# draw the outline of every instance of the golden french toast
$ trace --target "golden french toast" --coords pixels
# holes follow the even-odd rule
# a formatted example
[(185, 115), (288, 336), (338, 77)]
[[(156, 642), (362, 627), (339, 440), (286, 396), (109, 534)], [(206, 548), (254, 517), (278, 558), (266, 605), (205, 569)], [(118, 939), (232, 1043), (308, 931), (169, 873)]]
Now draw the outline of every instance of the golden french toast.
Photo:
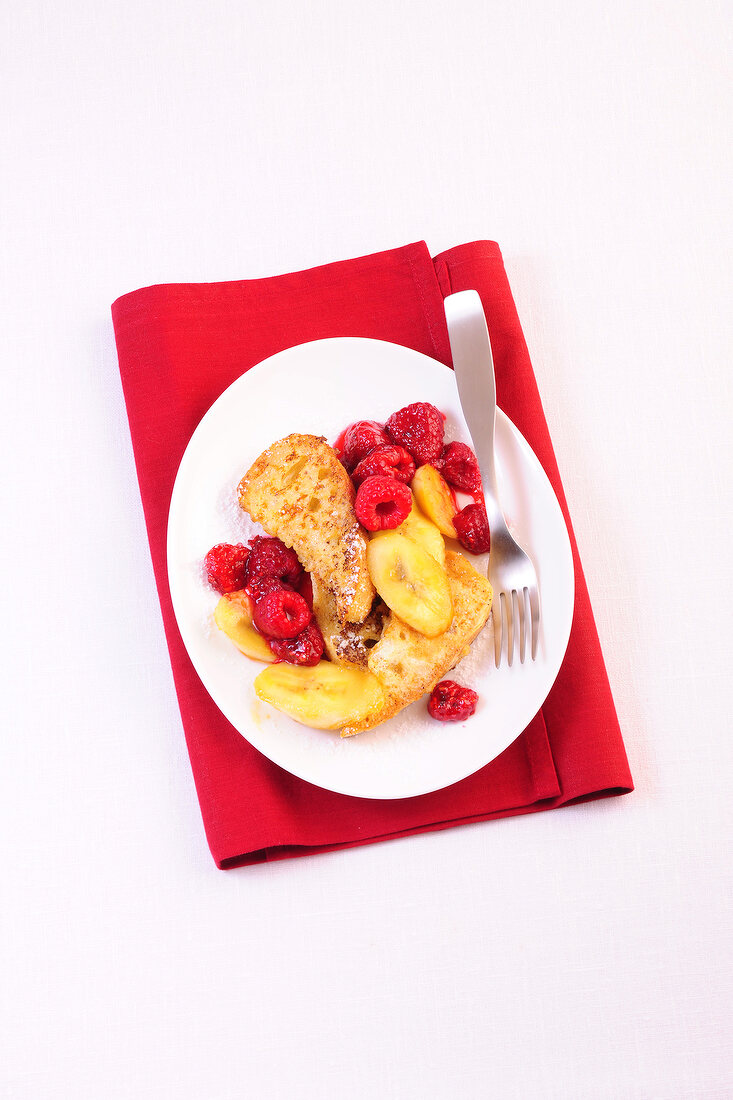
[(322, 437), (295, 433), (277, 441), (261, 454), (238, 485), (239, 505), (271, 534), (294, 550), (305, 569), (317, 578), (320, 586), (332, 594), (336, 619), (341, 623), (361, 623), (369, 616), (375, 594), (367, 565), (367, 541), (354, 512), (355, 491), (348, 473), (329, 444)]
[(371, 711), (359, 721), (343, 728), (340, 735), (347, 737), (377, 726), (431, 690), (453, 666), (468, 653), (470, 645), (487, 622), (491, 610), (493, 591), (488, 579), (482, 575), (459, 553), (446, 549), (445, 561), (454, 615), (446, 631), (430, 639), (391, 613), (387, 620), (380, 641), (372, 648), (368, 660), (368, 669), (380, 683), (384, 697), (381, 707)]
[(313, 582), (313, 614), (324, 641), (325, 652), (329, 659), (338, 665), (351, 666), (366, 669), (370, 652), (382, 636), (383, 626), (389, 612), (386, 606), (380, 599), (375, 600), (372, 609), (361, 623), (341, 622), (338, 617), (336, 603), (333, 592), (316, 578)]

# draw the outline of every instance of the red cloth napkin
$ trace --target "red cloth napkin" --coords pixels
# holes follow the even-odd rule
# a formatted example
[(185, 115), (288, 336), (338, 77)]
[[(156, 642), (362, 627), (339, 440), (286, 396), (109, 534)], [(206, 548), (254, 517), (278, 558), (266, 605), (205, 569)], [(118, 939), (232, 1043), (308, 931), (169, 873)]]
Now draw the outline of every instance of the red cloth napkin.
[[(563, 490), (529, 357), (498, 246), (491, 241), (461, 245), (432, 259), (424, 242), (278, 277), (220, 283), (155, 285), (120, 297), (112, 307), (119, 361), (149, 539), (178, 698), (208, 843), (219, 868), (319, 852), (627, 792), (633, 787)], [(180, 637), (171, 604), (166, 570), (166, 531), (169, 502), (178, 466), (193, 430), (215, 399), (247, 369), (270, 355), (301, 342), (340, 336), (372, 337), (401, 344), (451, 364), (442, 297), (470, 287), (479, 291), (487, 317), (495, 357), (498, 403), (526, 437), (550, 478), (568, 523), (575, 562), (576, 597), (572, 633), (562, 668), (541, 712), (507, 750), (476, 774), (442, 791), (402, 800), (370, 800), (331, 793), (294, 777), (261, 755), (222, 716), (194, 671)]]

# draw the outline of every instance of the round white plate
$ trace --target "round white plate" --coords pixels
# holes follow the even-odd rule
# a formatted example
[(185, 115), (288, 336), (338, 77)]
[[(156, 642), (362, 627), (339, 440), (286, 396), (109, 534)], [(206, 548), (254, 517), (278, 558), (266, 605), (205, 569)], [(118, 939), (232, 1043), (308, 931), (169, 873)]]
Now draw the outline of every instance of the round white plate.
[[(179, 468), (171, 501), (168, 530), (168, 571), (173, 605), (185, 646), (207, 690), (224, 715), (249, 742), (278, 765), (320, 787), (350, 795), (384, 799), (403, 798), (437, 790), (470, 775), (500, 754), (524, 729), (542, 705), (556, 677), (567, 646), (573, 613), (574, 579), (569, 538), (559, 505), (542, 467), (522, 435), (500, 411), (497, 417), (496, 451), (501, 498), (510, 528), (535, 561), (540, 586), (541, 628), (537, 659), (495, 669), (491, 619), (467, 656), (449, 676), (479, 692), (477, 713), (464, 723), (439, 723), (429, 718), (424, 698), (376, 729), (348, 739), (300, 725), (256, 698), (251, 682), (263, 666), (243, 656), (212, 622), (217, 595), (206, 583), (202, 562), (211, 545), (246, 540), (259, 529), (237, 505), (236, 485), (257, 456), (275, 440), (294, 432), (322, 435), (332, 442), (346, 425), (359, 418), (383, 421), (395, 410), (414, 401), (430, 401), (446, 414), (446, 438), (470, 442), (451, 369), (423, 355), (391, 343), (357, 338), (337, 338), (295, 346), (260, 363), (231, 385), (207, 412), (191, 438)], [(469, 559), (485, 573), (487, 556)]]

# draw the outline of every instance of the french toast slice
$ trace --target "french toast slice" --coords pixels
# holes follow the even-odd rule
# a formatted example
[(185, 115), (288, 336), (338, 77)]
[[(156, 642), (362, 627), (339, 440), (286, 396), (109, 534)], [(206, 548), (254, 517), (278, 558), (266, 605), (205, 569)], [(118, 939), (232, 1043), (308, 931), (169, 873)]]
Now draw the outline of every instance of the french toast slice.
[(336, 617), (341, 622), (360, 623), (369, 615), (375, 593), (368, 571), (366, 554), (367, 540), (354, 512), (355, 491), (349, 475), (324, 437), (295, 433), (275, 442), (260, 455), (238, 485), (239, 505), (269, 533), (294, 549), (305, 569), (333, 594)]
[(351, 736), (377, 726), (432, 690), (453, 666), (468, 653), (470, 645), (485, 625), (491, 611), (493, 592), (488, 579), (479, 573), (460, 553), (446, 549), (446, 565), (454, 612), (452, 623), (443, 634), (433, 638), (426, 637), (391, 614), (385, 625), (381, 639), (371, 651), (368, 660), (368, 669), (377, 677), (384, 691), (384, 701), (381, 707), (341, 731), (341, 737)]
[(313, 581), (313, 613), (324, 640), (325, 651), (329, 659), (336, 664), (367, 669), (369, 654), (381, 637), (384, 623), (390, 612), (382, 601), (377, 599), (366, 618), (360, 623), (339, 622), (334, 595), (317, 577)]

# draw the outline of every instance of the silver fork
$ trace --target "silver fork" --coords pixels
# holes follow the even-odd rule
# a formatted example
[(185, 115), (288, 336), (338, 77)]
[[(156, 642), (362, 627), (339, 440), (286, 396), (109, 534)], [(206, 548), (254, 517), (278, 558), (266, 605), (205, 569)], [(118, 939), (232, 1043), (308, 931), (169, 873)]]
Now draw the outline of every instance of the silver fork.
[(488, 577), (494, 589), (493, 615), (495, 663), (499, 668), (505, 647), (508, 665), (512, 666), (518, 633), (520, 663), (524, 663), (529, 633), (531, 657), (535, 660), (538, 644), (540, 615), (539, 592), (535, 568), (530, 558), (510, 534), (499, 501), (494, 448), (496, 409), (496, 393), (493, 357), (487, 325), (480, 298), (474, 289), (446, 296), (444, 303), (453, 362), (462, 409), (470, 432), (481, 471), (490, 535)]

